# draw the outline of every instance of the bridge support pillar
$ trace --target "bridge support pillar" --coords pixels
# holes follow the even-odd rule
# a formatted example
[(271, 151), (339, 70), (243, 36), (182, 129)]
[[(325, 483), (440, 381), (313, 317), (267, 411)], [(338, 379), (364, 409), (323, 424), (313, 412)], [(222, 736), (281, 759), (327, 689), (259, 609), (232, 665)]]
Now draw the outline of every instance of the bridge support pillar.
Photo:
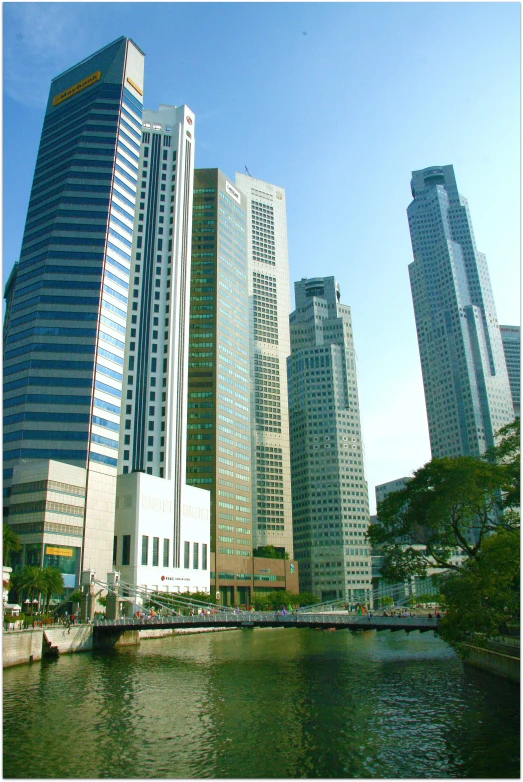
[(122, 602), (120, 598), (116, 595), (108, 591), (106, 598), (106, 618), (109, 620), (114, 620), (119, 618), (120, 604)]
[(94, 617), (96, 600), (96, 588), (93, 580), (95, 577), (95, 571), (89, 570), (82, 572), (81, 577), (82, 596), (80, 602), (80, 614), (82, 622), (92, 621)]
[(120, 603), (121, 601), (117, 594), (113, 593), (118, 591), (119, 579), (120, 574), (116, 571), (112, 571), (107, 574), (107, 583), (115, 592), (108, 591), (106, 598), (106, 618), (112, 620), (119, 619)]
[(116, 627), (112, 628), (94, 626), (93, 639), (93, 650), (104, 650), (140, 644), (139, 630), (123, 630)]

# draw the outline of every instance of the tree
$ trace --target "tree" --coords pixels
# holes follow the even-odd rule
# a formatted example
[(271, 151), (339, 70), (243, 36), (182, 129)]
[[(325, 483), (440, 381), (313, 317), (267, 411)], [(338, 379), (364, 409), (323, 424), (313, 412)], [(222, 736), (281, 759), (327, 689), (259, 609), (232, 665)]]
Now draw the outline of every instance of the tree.
[(61, 572), (55, 567), (48, 566), (41, 571), (41, 591), (46, 595), (46, 613), (49, 613), (49, 605), (52, 594), (62, 594), (64, 590), (64, 582)]
[(468, 558), (474, 559), (479, 553), (487, 536), (498, 529), (515, 529), (519, 524), (519, 515), (513, 507), (519, 499), (519, 420), (501, 430), (499, 445), (491, 449), (481, 458), (461, 457), (434, 459), (415, 472), (411, 481), (400, 491), (389, 494), (378, 506), (378, 522), (369, 529), (368, 535), (371, 545), (380, 547), (384, 556), (383, 576), (391, 580), (403, 580), (413, 575), (426, 576), (427, 567), (459, 571), (462, 567), (450, 561), (456, 549)]
[(21, 570), (14, 574), (12, 578), (13, 586), (18, 593), (23, 592), (30, 598), (31, 604), (31, 615), (33, 612), (33, 600), (35, 595), (44, 591), (45, 585), (42, 576), (42, 569), (37, 566), (32, 566), (26, 565)]
[(505, 492), (502, 499), (502, 506), (510, 516), (514, 515), (514, 521), (518, 522), (521, 492), (520, 477), (521, 473), (520, 458), (520, 419), (516, 418), (513, 422), (505, 426), (497, 432), (498, 445), (487, 450), (484, 457), (489, 463), (497, 464), (504, 473), (506, 481)]
[(3, 526), (3, 563), (6, 567), (10, 565), (10, 561), (11, 553), (21, 551), (22, 545), (17, 535), (10, 526), (4, 523)]
[(290, 605), (296, 607), (315, 604), (319, 602), (319, 598), (313, 594), (305, 592), (295, 593), (285, 590), (273, 590), (275, 591), (264, 593), (253, 593), (251, 600), (252, 606), (257, 610), (277, 610), (284, 606), (287, 608)]
[(481, 550), (475, 558), (466, 562), (461, 572), (450, 576), (442, 582), (442, 589), (448, 613), (441, 619), (440, 630), (443, 638), (453, 644), (469, 639), (471, 635), (486, 637), (499, 634), (501, 628), (512, 619), (519, 620), (520, 604), (520, 529), (509, 530), (499, 529), (486, 540)]
[(289, 560), (289, 554), (284, 549), (276, 548), (272, 545), (266, 545), (268, 546), (259, 547), (253, 550), (253, 557), (267, 558), (274, 559), (280, 559)]

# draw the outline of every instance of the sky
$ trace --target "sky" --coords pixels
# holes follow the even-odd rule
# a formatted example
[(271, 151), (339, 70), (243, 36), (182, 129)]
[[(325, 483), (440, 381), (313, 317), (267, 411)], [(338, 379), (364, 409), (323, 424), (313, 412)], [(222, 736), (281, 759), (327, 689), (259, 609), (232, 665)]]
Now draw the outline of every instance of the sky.
[(486, 254), (500, 323), (518, 325), (520, 309), (519, 226), (520, 218), (520, 70), (519, 57), (520, 7), (518, 2), (369, 3), (102, 3), (3, 3), (3, 225), (4, 281), (19, 254), (50, 79), (123, 34), (132, 38), (146, 54), (144, 107), (156, 110), (158, 104), (187, 105), (195, 112), (196, 168), (218, 167), (230, 178), (247, 167), (252, 176), (278, 185), (286, 190), (291, 296), (294, 303), (294, 282), (304, 277), (335, 276), (340, 284), (342, 302), (352, 308), (369, 500), (375, 510), (374, 486), (410, 474), (431, 458), (427, 421), (408, 270), (412, 255), (406, 212), (410, 199), (411, 170), (453, 163), (460, 192), (468, 199), (478, 249)]

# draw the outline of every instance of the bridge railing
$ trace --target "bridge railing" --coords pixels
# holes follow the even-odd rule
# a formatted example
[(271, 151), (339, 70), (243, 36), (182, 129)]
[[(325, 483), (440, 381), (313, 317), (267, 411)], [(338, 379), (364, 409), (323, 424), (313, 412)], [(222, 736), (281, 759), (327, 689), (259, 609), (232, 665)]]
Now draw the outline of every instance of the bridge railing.
[(276, 612), (249, 612), (245, 611), (238, 613), (218, 613), (211, 615), (156, 617), (146, 620), (133, 617), (124, 617), (113, 620), (95, 620), (91, 623), (95, 626), (145, 629), (157, 626), (200, 626), (204, 625), (215, 626), (246, 626), (258, 624), (297, 626), (320, 625), (350, 627), (365, 629), (366, 627), (379, 628), (418, 629), (422, 628), (433, 629), (438, 626), (437, 618), (419, 617), (402, 617), (360, 616), (320, 613), (316, 614), (310, 613), (306, 615), (295, 613), (283, 615)]

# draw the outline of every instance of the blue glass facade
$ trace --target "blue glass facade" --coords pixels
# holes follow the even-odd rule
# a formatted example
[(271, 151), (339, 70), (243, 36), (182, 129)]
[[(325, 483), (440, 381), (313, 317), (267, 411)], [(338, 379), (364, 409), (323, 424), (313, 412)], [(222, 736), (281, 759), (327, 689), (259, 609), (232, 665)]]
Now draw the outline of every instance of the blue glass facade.
[[(119, 408), (114, 398), (120, 399), (127, 311), (130, 253), (136, 196), (136, 152), (141, 131), (142, 105), (136, 85), (143, 79), (143, 55), (131, 40), (122, 37), (53, 80), (45, 114), (20, 256), (6, 287), (7, 308), (4, 329), (4, 405), (9, 412), (4, 421), (4, 464), (8, 490), (13, 468), (22, 461), (53, 458), (90, 471), (93, 462), (117, 469), (117, 443), (114, 437), (107, 437), (107, 427), (119, 429)], [(93, 412), (97, 398), (108, 408), (103, 422)]]

